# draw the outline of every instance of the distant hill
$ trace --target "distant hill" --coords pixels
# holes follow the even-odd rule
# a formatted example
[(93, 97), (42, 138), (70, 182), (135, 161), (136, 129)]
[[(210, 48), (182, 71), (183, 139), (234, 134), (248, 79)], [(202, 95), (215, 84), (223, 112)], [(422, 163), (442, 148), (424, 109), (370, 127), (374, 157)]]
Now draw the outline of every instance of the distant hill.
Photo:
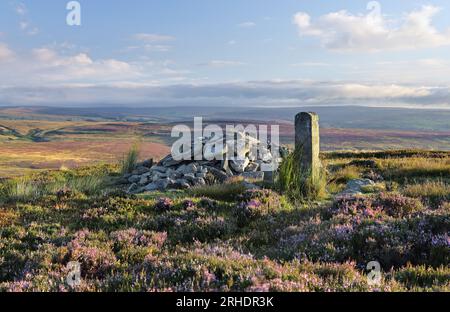
[(0, 108), (0, 118), (29, 118), (53, 120), (89, 120), (98, 121), (105, 120), (126, 121), (177, 122), (185, 120), (191, 120), (195, 116), (201, 116), (209, 120), (237, 119), (242, 120), (268, 120), (273, 121), (278, 120), (292, 122), (296, 113), (303, 111), (313, 111), (319, 113), (321, 126), (327, 128), (344, 128), (398, 130), (443, 131), (450, 131), (450, 110), (411, 109), (401, 108), (373, 108), (356, 106), (268, 108), (220, 107), (208, 107), (190, 106), (188, 107), (85, 107), (81, 108), (71, 107), (28, 107), (16, 108), (8, 107)]

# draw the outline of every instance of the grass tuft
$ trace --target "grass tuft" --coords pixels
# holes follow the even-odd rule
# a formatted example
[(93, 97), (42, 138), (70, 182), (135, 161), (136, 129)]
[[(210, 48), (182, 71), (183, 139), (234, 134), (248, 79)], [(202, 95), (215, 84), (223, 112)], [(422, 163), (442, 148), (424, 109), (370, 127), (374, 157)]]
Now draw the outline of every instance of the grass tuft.
[(138, 160), (139, 152), (139, 148), (137, 144), (134, 144), (128, 152), (123, 158), (120, 163), (120, 170), (122, 174), (128, 174), (132, 172), (136, 167), (137, 162)]
[(311, 177), (311, 174), (302, 169), (300, 165), (300, 155), (298, 150), (293, 151), (295, 152), (289, 154), (282, 162), (280, 166), (280, 170), (277, 181), (277, 187), (292, 200), (316, 200), (325, 197), (326, 191), (326, 177), (325, 172), (322, 168), (317, 177)]

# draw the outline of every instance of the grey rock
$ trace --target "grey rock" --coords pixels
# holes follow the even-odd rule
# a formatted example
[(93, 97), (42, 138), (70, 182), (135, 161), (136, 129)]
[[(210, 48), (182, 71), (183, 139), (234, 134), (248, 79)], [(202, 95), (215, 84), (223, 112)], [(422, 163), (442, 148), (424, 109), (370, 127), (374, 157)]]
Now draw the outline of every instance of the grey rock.
[(193, 181), (195, 178), (195, 174), (193, 173), (190, 173), (186, 174), (182, 177), (188, 181)]
[(168, 187), (171, 182), (171, 180), (167, 178), (163, 178), (155, 182), (153, 182), (147, 185), (144, 189), (147, 191), (153, 191), (157, 190), (164, 191)]
[(196, 179), (195, 177), (193, 181), (192, 181), (194, 186), (201, 186), (206, 185), (206, 183), (204, 179), (202, 178), (196, 177)]
[(165, 173), (167, 170), (167, 168), (162, 166), (156, 165), (158, 166), (153, 166), (151, 169), (151, 171), (156, 172)]
[(248, 181), (243, 181), (242, 183), (244, 186), (246, 190), (256, 190), (254, 189), (258, 190), (262, 188), (252, 183), (246, 182)]
[(146, 167), (142, 166), (140, 166), (136, 168), (132, 171), (133, 176), (134, 175), (141, 175), (145, 173), (150, 171), (150, 169)]
[(217, 169), (213, 167), (207, 167), (208, 170), (214, 177), (218, 182), (222, 183), (226, 181), (228, 177), (228, 175), (222, 171)]
[(242, 160), (233, 160), (229, 161), (230, 166), (237, 172), (239, 173), (243, 173), (250, 162), (248, 158), (246, 158)]
[(260, 165), (259, 164), (255, 162), (251, 162), (245, 169), (246, 172), (255, 172), (259, 169)]
[(128, 181), (131, 183), (138, 183), (136, 182), (140, 181), (141, 177), (138, 175), (132, 175), (132, 176), (128, 178)]
[(142, 166), (149, 168), (151, 168), (153, 165), (154, 164), (153, 159), (148, 159), (142, 162)]
[(351, 196), (362, 195), (362, 188), (367, 186), (371, 186), (375, 184), (376, 183), (372, 180), (368, 179), (353, 179), (355, 180), (350, 180), (347, 184), (345, 190), (340, 193), (336, 196), (339, 197), (346, 197)]
[(130, 184), (129, 183), (128, 178), (122, 177), (118, 178), (115, 182), (115, 184), (120, 185)]
[(158, 186), (157, 183), (153, 182), (149, 184), (143, 189), (146, 191), (154, 191), (158, 190)]
[(178, 189), (187, 189), (191, 187), (191, 186), (188, 182), (187, 180), (183, 179), (179, 179), (177, 180), (173, 183), (173, 187), (174, 187)]
[(272, 171), (265, 171), (264, 174), (264, 180), (262, 180), (266, 183), (269, 183), (270, 184), (274, 183), (275, 177), (275, 173)]
[(195, 177), (204, 179), (205, 178), (206, 178), (207, 173), (199, 172), (201, 173), (196, 173)]
[(131, 184), (128, 188), (126, 192), (131, 194), (136, 192), (139, 188), (139, 187), (136, 183), (132, 183), (134, 184)]
[(161, 159), (160, 165), (164, 166), (165, 167), (172, 167), (177, 165), (181, 163), (181, 161), (174, 160), (172, 156), (171, 155), (167, 155), (162, 161)]
[(139, 185), (146, 185), (149, 181), (149, 180), (148, 176), (141, 176), (141, 178), (139, 182)]
[(264, 172), (259, 171), (257, 172), (245, 172), (240, 175), (241, 176), (245, 179), (243, 180), (261, 181), (265, 180), (264, 179)]

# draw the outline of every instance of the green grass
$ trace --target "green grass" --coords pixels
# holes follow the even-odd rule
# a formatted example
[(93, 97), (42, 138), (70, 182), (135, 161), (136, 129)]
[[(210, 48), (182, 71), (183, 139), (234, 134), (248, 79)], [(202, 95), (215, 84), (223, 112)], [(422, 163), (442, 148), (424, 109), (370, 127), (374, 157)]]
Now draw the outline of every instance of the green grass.
[(10, 179), (0, 184), (0, 202), (31, 202), (36, 201), (40, 198), (47, 195), (55, 194), (59, 191), (65, 189), (73, 193), (83, 193), (87, 195), (95, 195), (99, 194), (110, 186), (111, 178), (108, 178), (104, 167), (100, 166), (102, 168), (96, 167), (92, 167), (87, 170), (82, 168), (78, 171), (70, 171), (50, 172), (47, 174), (32, 175), (28, 177), (22, 177)]
[(441, 180), (437, 180), (435, 181), (426, 181), (422, 183), (408, 184), (403, 188), (402, 193), (410, 197), (419, 198), (423, 201), (429, 204), (433, 207), (436, 207), (446, 201), (450, 201), (450, 184), (446, 183)]
[(199, 197), (206, 197), (217, 200), (232, 201), (236, 200), (238, 196), (242, 194), (246, 189), (242, 183), (238, 182), (231, 182), (233, 183), (228, 183), (220, 185), (209, 185), (194, 187), (187, 192), (192, 196)]
[(137, 144), (134, 144), (128, 152), (123, 158), (121, 161), (120, 166), (120, 170), (122, 174), (124, 174), (131, 173), (136, 167), (139, 155), (139, 149)]
[(281, 163), (277, 180), (278, 189), (293, 200), (314, 200), (326, 197), (325, 196), (326, 190), (326, 178), (325, 171), (321, 169), (317, 175), (312, 176), (310, 172), (302, 169), (300, 165), (300, 157), (299, 152), (296, 150), (289, 154)]

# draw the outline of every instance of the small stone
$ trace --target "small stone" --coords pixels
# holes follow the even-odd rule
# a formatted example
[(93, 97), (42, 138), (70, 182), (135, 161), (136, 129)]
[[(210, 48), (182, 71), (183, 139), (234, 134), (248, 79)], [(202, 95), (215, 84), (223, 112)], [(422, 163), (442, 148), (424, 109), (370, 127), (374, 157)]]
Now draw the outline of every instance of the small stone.
[(131, 193), (129, 194), (136, 192), (139, 188), (139, 186), (135, 183), (134, 183), (130, 185), (127, 190), (127, 193)]
[(162, 166), (153, 166), (151, 169), (151, 171), (155, 172), (156, 170), (156, 172), (165, 173), (167, 170), (168, 169)]
[(262, 181), (264, 180), (264, 172), (259, 171), (257, 172), (245, 172), (240, 175), (241, 176), (245, 179), (243, 180), (245, 180)]
[(262, 188), (252, 183), (248, 183), (250, 182), (243, 181), (242, 183), (246, 190), (258, 190)]
[(158, 186), (155, 182), (153, 182), (149, 184), (144, 188), (146, 191), (154, 191), (158, 190)]
[(195, 177), (194, 173), (188, 173), (190, 174), (185, 174), (184, 176), (184, 180), (185, 179), (188, 181), (192, 181), (196, 178)]
[(225, 182), (228, 178), (227, 174), (222, 171), (217, 169), (213, 167), (207, 167), (208, 171), (212, 174), (217, 181), (221, 183)]
[(141, 177), (138, 175), (132, 175), (132, 176), (128, 178), (128, 181), (131, 183), (138, 183), (136, 182), (140, 181)]
[(194, 178), (193, 182), (194, 186), (201, 186), (206, 185), (206, 183), (204, 179), (202, 178), (197, 177), (195, 178)]
[(171, 180), (167, 178), (163, 178), (165, 179), (161, 179), (155, 182), (153, 182), (147, 185), (144, 189), (147, 191), (153, 191), (158, 190), (163, 191), (168, 187), (171, 182)]
[(244, 172), (246, 167), (248, 166), (250, 162), (248, 158), (243, 159), (245, 160), (231, 160), (229, 163), (232, 168), (237, 172), (240, 173)]
[(174, 160), (172, 156), (170, 155), (168, 156), (160, 162), (162, 166), (166, 167), (170, 167), (175, 166), (181, 163), (181, 161)]
[(151, 168), (153, 165), (154, 164), (153, 159), (148, 159), (142, 162), (142, 166), (149, 168)]
[(195, 177), (196, 176), (198, 178), (202, 178), (202, 179), (206, 178), (207, 173), (199, 172), (201, 173), (196, 173)]
[(148, 182), (148, 176), (141, 176), (141, 178), (139, 182), (139, 185), (146, 185)]
[(251, 162), (246, 168), (245, 171), (248, 172), (255, 172), (259, 169), (260, 165), (259, 164), (255, 162)]
[(342, 192), (337, 195), (337, 197), (344, 197), (351, 196), (362, 195), (362, 189), (363, 187), (375, 185), (375, 182), (369, 179), (353, 179), (355, 180), (351, 180), (347, 183), (346, 188)]
[(186, 181), (188, 180), (182, 179), (178, 179), (180, 180), (176, 180), (173, 184), (174, 187), (178, 189), (186, 189), (190, 188), (190, 184)]
[(136, 168), (132, 171), (133, 176), (134, 175), (141, 175), (145, 173), (150, 171), (150, 169), (146, 167), (142, 166), (140, 166)]

